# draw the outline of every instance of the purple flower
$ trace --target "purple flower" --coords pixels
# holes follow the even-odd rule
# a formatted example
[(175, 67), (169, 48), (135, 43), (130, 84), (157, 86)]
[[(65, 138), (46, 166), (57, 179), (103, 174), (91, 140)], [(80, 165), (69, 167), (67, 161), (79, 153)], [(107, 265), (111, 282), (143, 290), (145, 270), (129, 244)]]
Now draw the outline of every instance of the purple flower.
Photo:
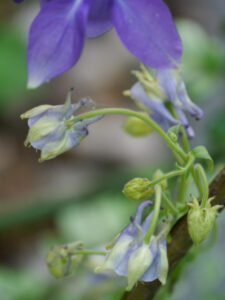
[[(143, 72), (136, 71), (134, 73), (137, 77), (139, 81), (133, 85), (129, 93), (129, 94), (140, 108), (148, 111), (152, 119), (154, 119), (166, 132), (170, 127), (180, 123), (183, 125), (189, 138), (194, 138), (194, 131), (190, 125), (184, 111), (186, 111), (197, 120), (201, 119), (203, 116), (202, 110), (192, 102), (187, 93), (185, 85), (181, 75), (179, 69), (173, 69), (157, 70), (155, 78), (154, 76), (153, 78), (146, 68), (142, 66)], [(177, 115), (178, 120), (173, 116), (166, 106), (166, 102), (170, 102)]]
[(152, 218), (152, 214), (151, 212), (142, 223), (142, 213), (144, 208), (151, 205), (151, 201), (144, 201), (139, 206), (135, 217), (131, 219), (131, 224), (126, 227), (121, 233), (107, 255), (104, 264), (96, 269), (96, 272), (102, 272), (110, 270), (121, 276), (126, 276), (128, 281), (127, 290), (131, 290), (135, 283), (138, 281), (150, 282), (158, 278), (163, 284), (165, 283), (168, 269), (167, 250), (165, 238), (160, 239), (159, 236), (152, 236), (149, 244), (145, 244), (143, 241), (149, 227)]
[(81, 54), (84, 44), (85, 38), (96, 37), (104, 33), (114, 27), (120, 39), (127, 49), (140, 60), (147, 65), (157, 69), (172, 68), (176, 68), (179, 63), (182, 52), (182, 47), (181, 42), (173, 22), (172, 17), (165, 3), (161, 0), (48, 0), (41, 0), (41, 10), (34, 20), (30, 28), (28, 48), (28, 71), (29, 75), (28, 86), (33, 88), (71, 68), (78, 60)]
[(76, 111), (86, 103), (86, 99), (83, 99), (79, 102), (75, 104), (71, 104), (71, 94), (70, 92), (64, 105), (59, 105), (55, 106), (49, 105), (42, 105), (34, 108), (21, 115), (22, 119), (28, 118), (29, 131), (24, 145), (32, 145), (36, 149), (40, 150), (41, 152), (40, 162), (54, 158), (64, 152), (79, 145), (79, 144), (88, 134), (88, 125), (101, 119), (103, 116), (99, 116), (77, 121), (72, 125), (68, 125), (66, 121), (71, 120), (75, 111)]

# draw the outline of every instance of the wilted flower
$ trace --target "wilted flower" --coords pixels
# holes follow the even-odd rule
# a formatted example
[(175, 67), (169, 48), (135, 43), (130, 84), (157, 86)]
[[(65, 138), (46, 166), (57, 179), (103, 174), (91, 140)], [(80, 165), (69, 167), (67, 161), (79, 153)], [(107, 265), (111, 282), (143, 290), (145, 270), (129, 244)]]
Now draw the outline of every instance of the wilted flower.
[(224, 206), (220, 205), (211, 206), (211, 202), (213, 198), (208, 199), (207, 204), (206, 202), (206, 207), (202, 208), (199, 204), (198, 200), (195, 198), (193, 198), (193, 202), (188, 204), (190, 207), (187, 220), (188, 222), (188, 230), (191, 237), (191, 238), (195, 244), (198, 244), (204, 241), (211, 231), (215, 223), (216, 216), (219, 209), (224, 208), (222, 207)]
[(96, 272), (102, 272), (110, 270), (121, 276), (126, 276), (128, 283), (127, 290), (131, 290), (135, 283), (138, 281), (150, 282), (158, 278), (163, 285), (166, 280), (168, 270), (167, 247), (165, 238), (160, 239), (160, 235), (158, 236), (152, 235), (149, 244), (144, 243), (144, 238), (149, 227), (152, 218), (152, 214), (151, 212), (142, 223), (142, 212), (145, 207), (151, 205), (151, 201), (145, 201), (140, 204), (135, 217), (131, 219), (131, 224), (124, 229), (111, 247), (102, 266), (99, 266), (96, 270)]
[(72, 274), (74, 274), (73, 273), (77, 266), (81, 261), (83, 257), (82, 255), (74, 255), (73, 252), (74, 251), (78, 249), (82, 246), (82, 242), (77, 241), (73, 243), (55, 246), (48, 252), (45, 259), (48, 266), (49, 270), (54, 277), (60, 278), (68, 276)]
[(84, 99), (75, 104), (71, 104), (71, 92), (70, 92), (64, 105), (58, 105), (54, 106), (50, 105), (42, 105), (34, 108), (21, 115), (22, 119), (28, 118), (29, 131), (24, 145), (32, 145), (36, 149), (41, 150), (41, 154), (40, 161), (49, 160), (74, 147), (78, 146), (81, 141), (88, 135), (88, 125), (101, 119), (103, 116), (99, 116), (77, 121), (72, 125), (67, 124), (67, 121), (71, 120), (74, 116), (74, 112), (78, 110), (82, 106), (88, 101)]
[[(167, 69), (163, 70), (157, 70), (155, 77), (152, 77), (148, 70), (142, 66), (143, 72), (137, 71), (133, 72), (139, 80), (136, 84), (134, 84), (128, 93), (138, 106), (146, 111), (148, 111), (152, 119), (154, 119), (166, 132), (170, 127), (180, 123), (183, 125), (189, 138), (194, 138), (194, 131), (190, 126), (184, 112), (186, 111), (197, 120), (201, 119), (203, 115), (202, 110), (192, 102), (187, 93), (185, 85), (181, 75), (180, 70)], [(177, 115), (178, 120), (174, 118), (174, 117), (166, 106), (166, 102), (170, 102)]]
[(41, 9), (31, 26), (29, 35), (28, 52), (28, 69), (29, 75), (28, 86), (33, 88), (71, 68), (78, 60), (82, 51), (86, 37), (91, 38), (99, 36), (114, 27), (119, 37), (127, 49), (145, 64), (154, 68), (174, 68), (180, 63), (180, 59), (182, 52), (182, 45), (168, 8), (162, 0), (63, 0), (41, 0)]

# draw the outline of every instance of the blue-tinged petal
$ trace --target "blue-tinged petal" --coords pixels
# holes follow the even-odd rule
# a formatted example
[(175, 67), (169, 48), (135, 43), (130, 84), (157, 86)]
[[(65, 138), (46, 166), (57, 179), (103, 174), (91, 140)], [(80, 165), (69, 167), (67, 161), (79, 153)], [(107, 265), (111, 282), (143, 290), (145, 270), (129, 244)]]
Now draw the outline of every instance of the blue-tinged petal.
[(116, 30), (121, 40), (130, 52), (142, 61), (145, 65), (155, 68), (174, 68), (179, 64), (182, 53), (182, 46), (181, 41), (174, 24), (170, 11), (164, 2), (160, 0), (114, 0), (112, 8), (112, 19)]
[(110, 13), (112, 2), (112, 0), (92, 0), (90, 3), (90, 8), (88, 18), (86, 36), (90, 38), (96, 37), (104, 33), (113, 27), (111, 20)]
[(142, 228), (143, 234), (145, 237), (145, 233), (146, 234), (148, 230), (152, 219), (153, 213), (152, 211), (145, 219), (142, 224), (141, 226)]
[[(61, 124), (60, 124), (53, 127), (52, 125), (52, 131), (48, 132), (46, 130), (46, 134), (43, 133), (42, 137), (38, 139), (34, 139), (31, 141), (30, 142), (31, 144), (35, 149), (42, 150), (44, 146), (48, 143), (50, 143), (60, 139), (65, 136), (65, 127)], [(32, 126), (31, 129), (33, 128)]]
[(55, 0), (46, 3), (42, 7), (40, 12), (32, 23), (29, 34), (28, 53), (28, 74), (29, 72), (28, 86), (32, 88), (38, 87), (40, 85), (44, 82), (62, 73), (72, 67), (76, 63), (80, 56), (84, 43), (86, 23), (89, 9), (86, 0)]
[(131, 249), (131, 243), (133, 242), (133, 238), (132, 237), (127, 235), (124, 235), (120, 237), (116, 243), (113, 248), (107, 256), (105, 262), (100, 266), (96, 269), (96, 272), (103, 272), (108, 270), (112, 270), (119, 275), (127, 276), (127, 267)]
[(152, 263), (154, 257), (149, 249), (148, 244), (144, 244), (131, 253), (128, 263), (128, 271), (127, 278), (128, 284), (126, 290), (130, 291), (139, 279), (142, 276)]
[(167, 240), (163, 239), (159, 241), (159, 246), (158, 244), (159, 250), (160, 255), (158, 264), (157, 268), (158, 276), (159, 281), (163, 284), (167, 283), (166, 282), (168, 271), (169, 266), (168, 262), (167, 251), (166, 241)]
[(164, 118), (168, 120), (171, 124), (176, 125), (178, 124), (178, 121), (172, 117), (172, 116), (169, 111), (168, 111), (164, 105), (164, 104), (161, 99), (157, 98), (156, 96), (152, 94), (150, 99), (150, 96), (146, 94), (145, 90), (139, 82), (137, 82), (131, 89), (130, 91), (132, 98), (137, 99), (135, 100), (139, 101), (147, 107), (152, 111), (157, 113), (163, 117)]
[[(46, 143), (42, 149), (41, 154), (39, 161), (42, 162), (42, 161), (52, 159), (61, 154), (72, 148), (69, 137), (68, 136), (68, 131), (65, 131), (63, 128), (62, 130), (56, 137), (56, 139)], [(80, 144), (79, 143), (79, 140), (78, 142), (76, 145)]]
[(171, 126), (171, 123), (161, 115), (158, 113), (154, 112), (150, 114), (150, 117), (166, 132), (167, 132)]
[(142, 281), (149, 282), (155, 280), (158, 276), (158, 264), (160, 255), (158, 245), (155, 237), (153, 235), (151, 238), (149, 249), (151, 251), (152, 255), (154, 258), (152, 262), (152, 263), (147, 270), (139, 280)]
[(152, 204), (152, 202), (148, 200), (147, 200), (143, 202), (138, 206), (138, 207), (135, 217), (133, 221), (134, 222), (139, 225), (141, 225), (142, 215), (143, 211), (145, 207), (153, 205)]
[(195, 137), (195, 133), (192, 127), (190, 125), (187, 129), (186, 127), (186, 132), (189, 139), (193, 139)]
[(187, 93), (185, 85), (182, 79), (179, 83), (178, 90), (178, 97), (181, 102), (186, 110), (194, 117), (197, 119), (195, 120), (200, 120), (203, 116), (203, 111), (196, 105), (192, 102)]
[(157, 76), (156, 76), (158, 81), (162, 87), (163, 88), (168, 100), (171, 102), (176, 106), (186, 110), (187, 111), (198, 120), (202, 118), (203, 116), (203, 111), (196, 105), (192, 102), (187, 93), (185, 85), (181, 75), (179, 71), (170, 69), (171, 70), (158, 70), (157, 72)]

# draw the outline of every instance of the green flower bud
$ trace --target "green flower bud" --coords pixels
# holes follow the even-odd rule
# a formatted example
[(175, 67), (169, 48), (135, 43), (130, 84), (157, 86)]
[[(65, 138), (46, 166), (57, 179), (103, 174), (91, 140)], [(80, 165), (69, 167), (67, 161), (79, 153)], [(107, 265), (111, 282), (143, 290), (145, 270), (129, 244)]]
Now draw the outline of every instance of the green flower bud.
[(82, 245), (82, 243), (78, 241), (78, 242), (67, 244), (56, 246), (53, 247), (47, 254), (45, 259), (48, 266), (50, 272), (54, 277), (58, 278), (62, 278), (71, 275), (74, 271), (78, 264), (79, 264), (83, 257), (82, 255), (73, 255), (73, 251), (80, 248)]
[(146, 199), (154, 193), (154, 188), (150, 186), (148, 186), (152, 183), (146, 178), (135, 178), (131, 180), (124, 186), (123, 193), (129, 198), (136, 201), (141, 201)]
[[(165, 174), (159, 169), (154, 173), (153, 178), (153, 180), (156, 180), (163, 176)], [(161, 186), (164, 191), (167, 187), (167, 180), (165, 179), (159, 182), (161, 183), (159, 183)]]
[(188, 225), (188, 230), (192, 240), (195, 244), (198, 244), (204, 241), (207, 236), (208, 236), (214, 225), (218, 209), (222, 208), (224, 206), (219, 205), (211, 206), (210, 202), (214, 199), (212, 198), (208, 199), (206, 206), (206, 207), (203, 208), (199, 206), (199, 201), (195, 198), (193, 198), (193, 202), (188, 204), (191, 207), (188, 213), (188, 219), (187, 217)]
[(140, 119), (135, 117), (128, 117), (125, 121), (123, 125), (123, 128), (126, 132), (132, 136), (138, 137), (145, 136), (153, 132), (153, 130), (150, 126)]

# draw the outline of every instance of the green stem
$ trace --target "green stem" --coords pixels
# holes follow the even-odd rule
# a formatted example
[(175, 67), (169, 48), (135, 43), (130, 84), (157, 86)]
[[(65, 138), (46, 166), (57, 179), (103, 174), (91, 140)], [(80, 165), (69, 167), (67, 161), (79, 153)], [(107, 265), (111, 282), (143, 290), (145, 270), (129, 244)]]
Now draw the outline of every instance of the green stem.
[(187, 191), (188, 183), (188, 178), (187, 174), (183, 174), (179, 179), (178, 192), (178, 202), (183, 203), (185, 202), (185, 196)]
[(106, 109), (101, 109), (92, 111), (79, 115), (76, 117), (70, 120), (65, 122), (68, 126), (72, 126), (76, 121), (82, 120), (96, 116), (101, 115), (114, 114), (118, 114), (131, 116), (139, 118), (153, 128), (165, 141), (170, 148), (175, 152), (184, 160), (186, 160), (186, 153), (182, 150), (180, 146), (174, 143), (168, 136), (161, 128), (159, 125), (150, 118), (142, 113), (134, 111), (129, 109), (117, 108), (104, 108)]
[(72, 255), (105, 255), (108, 253), (104, 251), (100, 251), (85, 249), (81, 250), (72, 251)]
[(178, 213), (178, 211), (174, 204), (173, 204), (171, 200), (169, 200), (167, 196), (166, 196), (164, 192), (162, 195), (163, 200), (167, 206), (171, 209), (171, 210), (176, 216)]
[(195, 185), (196, 185), (199, 192), (199, 195), (202, 195), (203, 193), (203, 189), (201, 183), (200, 181), (199, 183), (199, 180), (195, 172), (195, 166), (193, 166), (191, 170), (191, 174), (195, 183)]
[(155, 180), (154, 180), (147, 186), (151, 186), (157, 184), (162, 181), (164, 180), (172, 177), (181, 175), (186, 173), (189, 169), (193, 163), (195, 158), (192, 156), (191, 155), (188, 161), (188, 162), (185, 167), (179, 170), (175, 170), (168, 173), (160, 177)]
[(203, 168), (200, 164), (196, 164), (195, 169), (196, 173), (200, 180), (202, 185), (202, 198), (201, 207), (204, 208), (205, 208), (208, 198), (208, 184), (205, 172)]
[(188, 172), (194, 162), (195, 159), (194, 156), (191, 155), (187, 164), (184, 168), (185, 172), (183, 172), (183, 174), (179, 179), (180, 181), (178, 191), (178, 202), (182, 202), (181, 203), (185, 201), (185, 195), (187, 190), (188, 184)]
[(149, 244), (150, 240), (151, 237), (154, 232), (155, 228), (156, 227), (159, 215), (161, 203), (162, 194), (162, 190), (160, 185), (156, 185), (155, 188), (155, 200), (153, 216), (151, 222), (150, 226), (144, 238), (144, 243)]

